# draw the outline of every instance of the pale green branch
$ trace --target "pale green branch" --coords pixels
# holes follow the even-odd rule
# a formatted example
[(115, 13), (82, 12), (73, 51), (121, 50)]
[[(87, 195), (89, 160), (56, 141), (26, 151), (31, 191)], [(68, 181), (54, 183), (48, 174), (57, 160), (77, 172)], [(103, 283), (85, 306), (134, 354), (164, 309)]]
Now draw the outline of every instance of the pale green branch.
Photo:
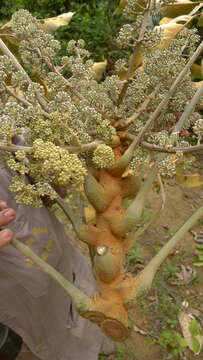
[(32, 151), (32, 147), (23, 146), (17, 145), (11, 144), (13, 145), (8, 145), (5, 143), (0, 142), (0, 150), (11, 152), (16, 153), (14, 152), (21, 150), (19, 151), (24, 151), (26, 153), (31, 153)]
[[(9, 57), (9, 58), (13, 64), (16, 70), (22, 72), (25, 76), (29, 84), (32, 84), (32, 81), (22, 66), (18, 61), (16, 58), (8, 48), (5, 44), (1, 38), (0, 39), (0, 49), (5, 55)], [(46, 103), (46, 102), (39, 93), (37, 93), (37, 97), (39, 102), (42, 107), (46, 109), (47, 104)], [(44, 116), (49, 116), (49, 114), (45, 112), (42, 108)]]
[(163, 247), (152, 259), (144, 269), (144, 270), (139, 273), (135, 278), (135, 292), (136, 292), (135, 296), (137, 296), (144, 291), (149, 290), (152, 284), (154, 277), (160, 266), (164, 261), (167, 257), (184, 237), (186, 234), (195, 224), (203, 215), (203, 205), (193, 213), (185, 223), (167, 243)]
[[(201, 97), (203, 94), (203, 82), (200, 87), (199, 87), (191, 100), (187, 105), (185, 108), (185, 109), (180, 118), (174, 127), (171, 137), (172, 139), (178, 137), (179, 135), (180, 130), (181, 130), (188, 119), (188, 118), (195, 108), (195, 106), (199, 101)], [(203, 45), (203, 42), (202, 43)]]
[(46, 273), (53, 279), (63, 288), (64, 288), (67, 293), (71, 298), (75, 305), (78, 311), (86, 310), (90, 310), (92, 305), (92, 303), (89, 297), (77, 288), (69, 281), (65, 278), (56, 270), (50, 265), (43, 260), (37, 255), (27, 246), (23, 244), (23, 243), (16, 239), (13, 239), (11, 243), (12, 245), (24, 255), (29, 258)]
[(110, 170), (112, 174), (116, 176), (120, 176), (122, 174), (132, 158), (135, 147), (139, 144), (142, 139), (144, 135), (153, 123), (160, 115), (163, 109), (168, 103), (171, 97), (175, 92), (177, 88), (177, 87), (183, 79), (184, 77), (190, 69), (191, 65), (194, 63), (195, 59), (199, 56), (203, 49), (203, 40), (200, 45), (198, 47), (195, 52), (176, 79), (171, 86), (167, 93), (165, 97), (160, 103), (155, 110), (150, 116), (144, 127), (142, 129), (138, 135), (133, 141), (129, 147), (122, 156)]
[(80, 215), (78, 212), (76, 213), (67, 202), (58, 195), (57, 194), (57, 198), (55, 200), (58, 205), (63, 211), (64, 213), (70, 221), (72, 223), (74, 230), (80, 239), (82, 240), (81, 237), (81, 232), (85, 224), (84, 224)]

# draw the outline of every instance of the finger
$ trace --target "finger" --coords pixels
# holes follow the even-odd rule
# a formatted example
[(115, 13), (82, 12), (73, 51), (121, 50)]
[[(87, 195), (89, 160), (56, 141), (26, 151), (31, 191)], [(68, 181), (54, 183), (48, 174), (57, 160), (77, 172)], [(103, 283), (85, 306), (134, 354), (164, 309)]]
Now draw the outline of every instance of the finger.
[(7, 208), (7, 203), (5, 201), (1, 200), (0, 201), (0, 210), (2, 210), (6, 208)]
[(13, 232), (9, 229), (3, 229), (5, 230), (1, 230), (0, 233), (0, 248), (6, 245), (12, 240), (13, 236)]
[(10, 208), (7, 208), (1, 211), (0, 212), (0, 226), (4, 226), (11, 222), (11, 221), (15, 219), (16, 215), (15, 211), (14, 210)]

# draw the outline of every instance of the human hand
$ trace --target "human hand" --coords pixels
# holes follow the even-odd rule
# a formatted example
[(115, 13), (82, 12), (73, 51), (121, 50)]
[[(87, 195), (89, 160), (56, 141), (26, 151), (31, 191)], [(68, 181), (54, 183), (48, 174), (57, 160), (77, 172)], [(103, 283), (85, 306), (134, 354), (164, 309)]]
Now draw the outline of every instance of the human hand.
[[(12, 209), (7, 207), (7, 206), (6, 202), (0, 200), (0, 227), (3, 226), (5, 226), (15, 219), (16, 215), (15, 211)], [(2, 247), (5, 245), (6, 245), (12, 240), (13, 236), (13, 232), (9, 229), (2, 229), (4, 230), (0, 230), (0, 247)]]

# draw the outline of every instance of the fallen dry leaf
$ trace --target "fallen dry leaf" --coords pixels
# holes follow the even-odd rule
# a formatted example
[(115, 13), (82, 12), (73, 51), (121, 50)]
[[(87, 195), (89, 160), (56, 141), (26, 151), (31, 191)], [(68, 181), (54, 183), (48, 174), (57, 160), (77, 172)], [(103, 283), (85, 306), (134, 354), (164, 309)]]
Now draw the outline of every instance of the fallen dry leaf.
[[(192, 314), (183, 311), (179, 314), (178, 319), (181, 327), (182, 333), (188, 345), (189, 349), (195, 353), (197, 356), (200, 352), (203, 344), (203, 336), (200, 334), (202, 331), (200, 324), (197, 321)], [(192, 331), (192, 328), (193, 322), (195, 326), (196, 324), (196, 331)]]
[(141, 334), (142, 335), (146, 335), (144, 336), (149, 335), (149, 333), (143, 330), (136, 325), (133, 325), (133, 330), (136, 332)]
[(196, 270), (191, 268), (192, 267), (188, 266), (181, 265), (181, 269), (180, 272), (175, 272), (176, 278), (177, 276), (177, 281), (171, 281), (170, 283), (174, 285), (186, 285), (190, 283), (193, 279), (196, 273)]
[(185, 187), (194, 187), (201, 186), (203, 183), (203, 178), (199, 175), (201, 174), (196, 173), (194, 174), (176, 174), (176, 183)]
[(194, 237), (194, 241), (198, 243), (203, 244), (203, 231), (201, 231), (198, 233), (192, 230), (190, 231)]

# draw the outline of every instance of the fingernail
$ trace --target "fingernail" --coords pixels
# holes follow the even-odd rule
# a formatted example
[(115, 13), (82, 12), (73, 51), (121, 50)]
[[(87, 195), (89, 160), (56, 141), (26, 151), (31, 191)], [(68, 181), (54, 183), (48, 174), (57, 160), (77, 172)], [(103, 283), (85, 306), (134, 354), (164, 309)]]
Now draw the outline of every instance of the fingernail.
[(11, 209), (7, 209), (2, 212), (3, 216), (5, 216), (11, 219), (12, 218), (16, 217), (15, 216), (14, 210)]
[(2, 230), (0, 234), (2, 236), (0, 236), (2, 240), (3, 240), (7, 241), (11, 239), (11, 232), (6, 229), (4, 230)]

